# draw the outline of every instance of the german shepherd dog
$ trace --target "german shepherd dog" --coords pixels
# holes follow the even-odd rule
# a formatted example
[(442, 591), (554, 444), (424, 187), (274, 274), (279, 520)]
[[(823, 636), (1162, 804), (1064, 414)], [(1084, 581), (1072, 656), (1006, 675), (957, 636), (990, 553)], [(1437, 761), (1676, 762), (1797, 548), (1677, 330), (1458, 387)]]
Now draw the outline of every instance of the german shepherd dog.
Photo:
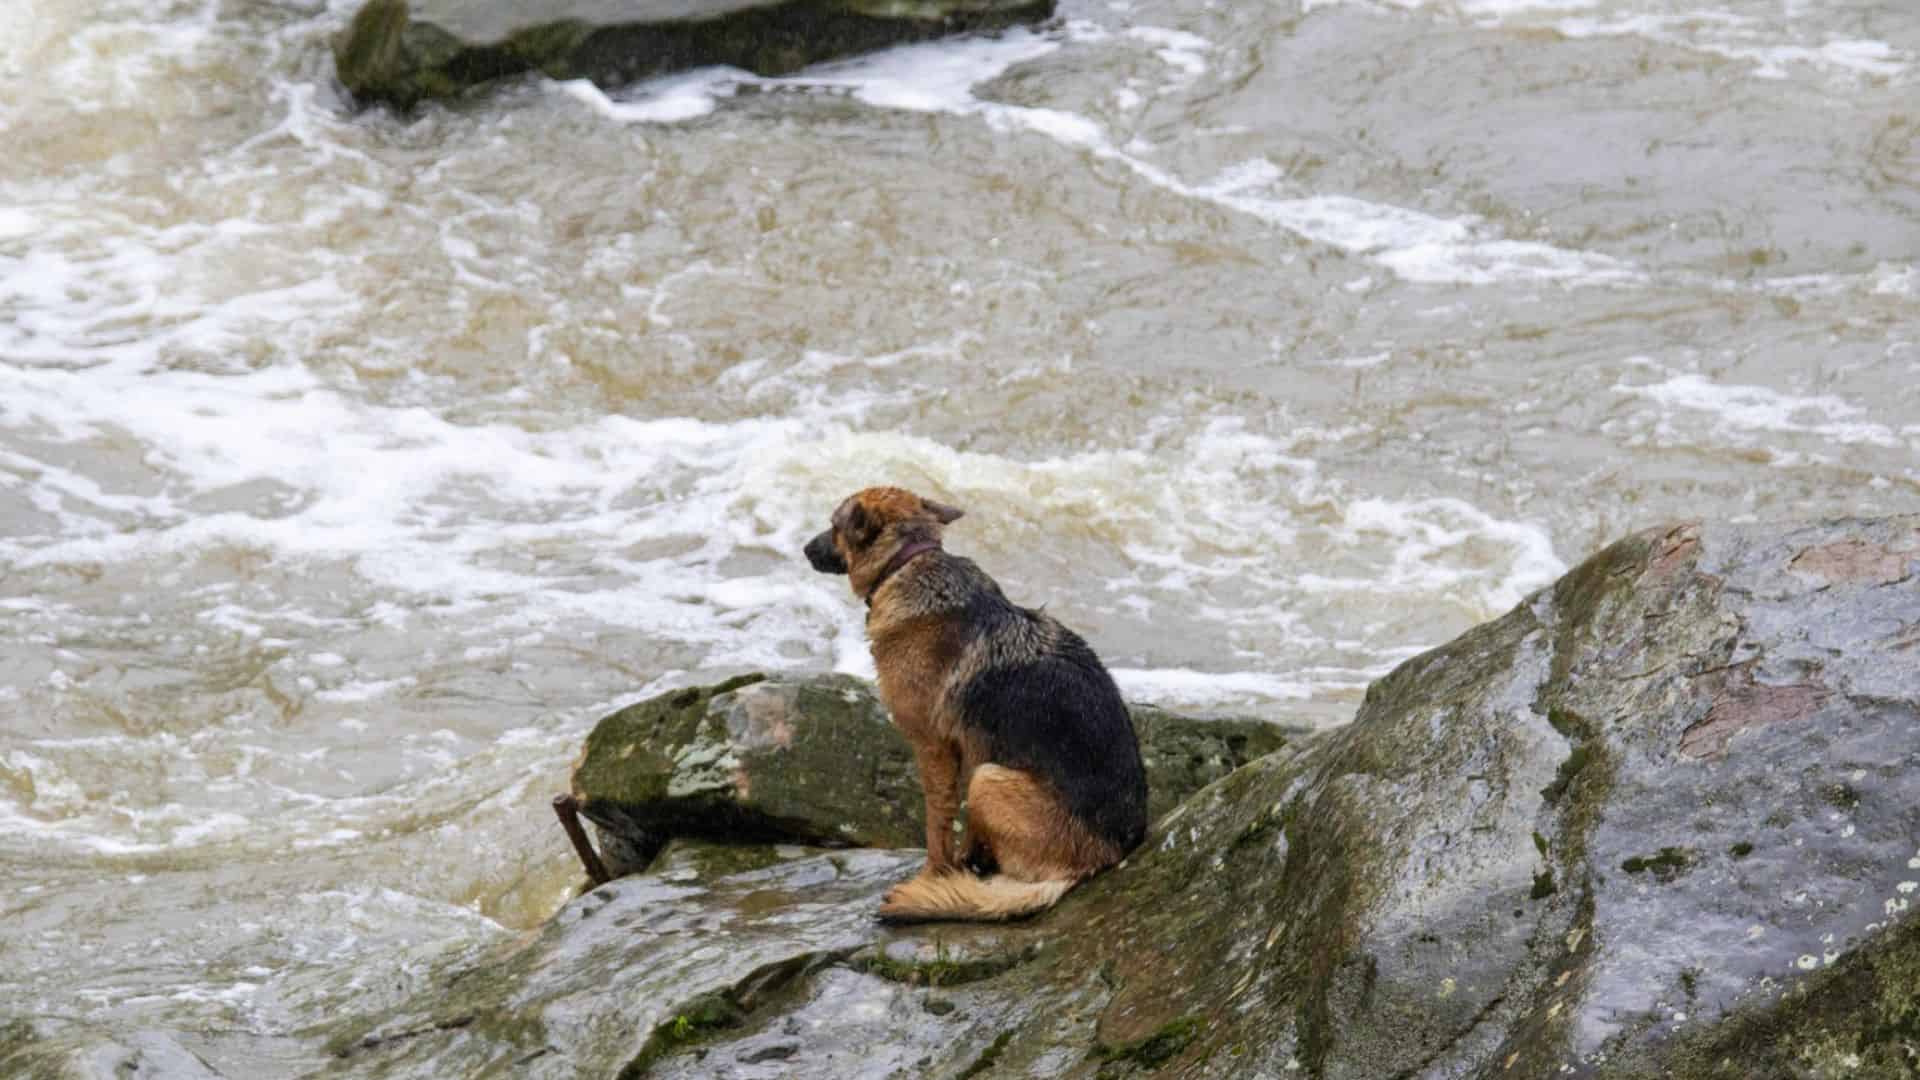
[[(804, 551), (816, 571), (848, 575), (853, 592), (868, 603), (867, 629), (882, 701), (914, 751), (925, 797), (927, 858), (923, 871), (886, 894), (879, 915), (895, 921), (1009, 919), (1047, 909), (1074, 886), (1113, 865), (1140, 843), (1146, 832), (1147, 787), (1136, 734), (1113, 679), (1084, 640), (1043, 612), (1018, 607), (976, 563), (942, 550), (942, 529), (962, 517), (962, 510), (892, 487), (872, 487), (845, 499), (832, 514), (831, 527), (808, 542)], [(964, 850), (954, 832), (962, 791), (968, 808)]]

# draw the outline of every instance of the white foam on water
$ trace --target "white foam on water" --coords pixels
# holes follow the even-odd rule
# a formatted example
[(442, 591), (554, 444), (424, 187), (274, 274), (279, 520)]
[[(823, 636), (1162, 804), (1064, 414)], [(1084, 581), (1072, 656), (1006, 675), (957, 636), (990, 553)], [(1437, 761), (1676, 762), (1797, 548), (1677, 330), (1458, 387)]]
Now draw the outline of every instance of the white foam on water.
[(181, 984), (162, 992), (175, 1000), (193, 1003), (205, 1003), (238, 1006), (251, 1001), (260, 989), (260, 983), (237, 981), (230, 983), (202, 984)]
[(0, 241), (31, 237), (40, 227), (40, 221), (26, 209), (14, 207), (0, 207)]
[[(229, 376), (113, 365), (82, 372), (0, 366), (0, 429), (34, 430), (71, 441), (130, 438), (164, 481), (161, 493), (135, 499), (139, 529), (115, 525), (126, 508), (63, 500), (58, 534), (0, 539), (0, 561), (23, 568), (178, 558), (221, 548), (259, 552), (277, 561), (347, 563), (368, 588), (448, 605), (511, 634), (573, 616), (704, 646), (711, 666), (805, 667), (824, 637), (840, 670), (871, 672), (857, 613), (833, 582), (808, 573), (792, 557), (848, 484), (874, 460), (1025, 521), (1063, 515), (1150, 568), (1163, 591), (1229, 571), (1283, 592), (1299, 577), (1282, 546), (1294, 542), (1298, 507), (1341, 497), (1319, 486), (1310, 461), (1285, 443), (1222, 418), (1172, 446), (1101, 450), (1032, 461), (954, 450), (924, 437), (861, 429), (858, 394), (783, 415), (726, 422), (608, 417), (533, 432), (504, 424), (457, 424), (422, 408), (381, 406), (347, 397), (297, 366)], [(1497, 606), (1539, 577), (1538, 536), (1521, 536), (1483, 518), (1488, 538), (1515, 551), (1515, 562), (1472, 571), (1456, 566), (1446, 538), (1406, 526), (1406, 541), (1421, 549), (1398, 556), (1382, 587), (1464, 589)], [(753, 370), (756, 387), (813, 387), (821, 373), (859, 364), (885, 369), (952, 348), (933, 345), (865, 359), (806, 353), (786, 371)], [(189, 505), (199, 493), (268, 480), (296, 493), (286, 513), (196, 512)], [(366, 702), (406, 688), (408, 680), (346, 678), (312, 695), (333, 704)], [(280, 617), (226, 601), (208, 606), (202, 619), (252, 638)], [(506, 556), (541, 545), (573, 553), (561, 571), (501, 567)], [(1451, 536), (1464, 518), (1459, 508), (1427, 500), (1404, 511)], [(772, 554), (778, 570), (727, 577), (716, 567), (741, 550)], [(677, 539), (690, 546), (675, 556), (633, 558), (634, 545)], [(488, 493), (480, 507), (459, 496), (466, 489)]]
[(741, 72), (727, 68), (708, 68), (650, 81), (642, 90), (616, 101), (589, 80), (582, 79), (563, 81), (556, 84), (567, 95), (611, 119), (622, 122), (665, 124), (688, 121), (713, 113), (722, 97), (730, 96), (738, 89)]
[(1342, 6), (1429, 12), (1482, 26), (1549, 29), (1567, 38), (1632, 37), (1746, 63), (1757, 78), (1786, 79), (1799, 68), (1841, 78), (1900, 78), (1912, 72), (1914, 53), (1882, 40), (1838, 37), (1821, 24), (1821, 12), (1791, 7), (1778, 16), (1753, 17), (1722, 8), (1677, 9), (1665, 0), (1615, 0), (1603, 6), (1598, 0), (1304, 0), (1303, 12)]
[(1604, 17), (1583, 15), (1553, 22), (1552, 29), (1569, 38), (1613, 37), (1630, 36), (1751, 64), (1754, 76), (1771, 79), (1788, 79), (1794, 68), (1803, 66), (1830, 74), (1857, 77), (1895, 78), (1910, 71), (1913, 55), (1880, 40), (1838, 38), (1821, 31), (1818, 43), (1779, 39), (1794, 32), (1793, 21), (1752, 19), (1717, 10), (1673, 14), (1643, 13)]
[(1184, 31), (1148, 26), (1133, 26), (1126, 31), (1126, 36), (1153, 46), (1159, 59), (1180, 74), (1175, 86), (1184, 85), (1196, 80), (1207, 72), (1208, 64), (1205, 57), (1213, 48), (1213, 44), (1201, 36)]
[(1684, 373), (1650, 384), (1615, 383), (1615, 392), (1649, 400), (1667, 408), (1708, 414), (1721, 435), (1735, 438), (1745, 433), (1809, 434), (1831, 443), (1899, 448), (1910, 444), (1886, 425), (1866, 419), (1866, 408), (1832, 395), (1798, 396), (1763, 386), (1736, 384), (1726, 386), (1698, 373)]
[(1542, 12), (1560, 12), (1590, 9), (1598, 5), (1599, 0), (1303, 0), (1302, 11), (1307, 14), (1317, 9), (1351, 5), (1376, 6), (1407, 10), (1430, 9), (1469, 18), (1498, 18)]
[[(1033, 133), (1122, 166), (1149, 183), (1183, 197), (1202, 200), (1263, 220), (1311, 241), (1371, 259), (1405, 280), (1421, 283), (1475, 285), (1517, 281), (1584, 286), (1623, 284), (1645, 279), (1634, 265), (1608, 256), (1505, 238), (1478, 217), (1445, 218), (1343, 195), (1285, 195), (1283, 173), (1267, 159), (1250, 160), (1203, 184), (1191, 184), (1128, 147), (1117, 146), (1097, 120), (1068, 110), (1003, 104), (977, 98), (973, 89), (1015, 67), (1055, 53), (1069, 43), (1103, 42), (1108, 35), (1087, 29), (1051, 36), (1021, 29), (996, 37), (902, 47), (772, 80), (720, 68), (645, 84), (614, 98), (587, 84), (566, 83), (563, 91), (609, 117), (628, 122), (657, 122), (707, 113), (718, 100), (744, 88), (840, 91), (874, 107), (978, 117), (997, 131)], [(1206, 71), (1203, 56), (1213, 45), (1195, 34), (1155, 27), (1134, 27), (1126, 37), (1156, 45), (1159, 57), (1190, 81)]]
[(1129, 700), (1152, 703), (1171, 702), (1183, 707), (1214, 707), (1251, 700), (1306, 700), (1315, 694), (1315, 686), (1301, 680), (1254, 672), (1216, 673), (1183, 668), (1144, 669), (1112, 668), (1111, 673), (1124, 696)]
[(643, 82), (613, 97), (583, 79), (556, 84), (564, 93), (616, 121), (639, 123), (676, 123), (712, 113), (722, 98), (734, 97), (747, 88), (771, 92), (808, 90), (843, 91), (873, 106), (911, 111), (955, 111), (971, 100), (970, 88), (1005, 73), (1014, 66), (1058, 50), (1060, 42), (1030, 31), (1014, 30), (998, 36), (964, 38), (956, 41), (898, 47), (857, 59), (820, 65), (794, 76), (767, 78), (733, 68), (707, 68)]
[(42, 56), (37, 63), (32, 91), (60, 98), (66, 106), (81, 112), (98, 112), (110, 109), (138, 109), (164, 112), (187, 102), (190, 97), (172, 92), (172, 85), (196, 76), (196, 68), (215, 41), (220, 0), (163, 0), (131, 12), (31, 10), (27, 18), (41, 22), (42, 37), (34, 51), (61, 57)]
[(1883, 263), (1878, 265), (1873, 273), (1873, 294), (1880, 295), (1912, 298), (1920, 297), (1920, 266), (1910, 263), (1904, 266)]
[(1880, 262), (1873, 269), (1863, 272), (1834, 272), (1773, 276), (1741, 282), (1729, 281), (1716, 282), (1714, 287), (1728, 292), (1757, 291), (1800, 298), (1829, 298), (1851, 293), (1902, 298), (1920, 297), (1920, 274), (1915, 265)]
[[(1549, 534), (1537, 525), (1499, 519), (1458, 498), (1437, 498), (1409, 501), (1361, 498), (1346, 505), (1343, 525), (1356, 539), (1391, 540), (1392, 564), (1384, 584), (1426, 591), (1456, 589), (1464, 584), (1476, 584), (1489, 606), (1500, 611), (1518, 604), (1529, 593), (1550, 583), (1566, 572), (1568, 566), (1555, 554)], [(1497, 570), (1467, 565), (1449, 566), (1436, 557), (1472, 542), (1497, 542), (1512, 551), (1511, 560)]]
[[(714, 566), (739, 549), (763, 551), (787, 562), (867, 461), (888, 460), (896, 472), (1003, 507), (1024, 520), (1065, 512), (1145, 565), (1175, 566), (1186, 577), (1234, 572), (1283, 584), (1294, 575), (1272, 551), (1294, 540), (1297, 513), (1287, 508), (1341, 497), (1318, 484), (1311, 461), (1283, 442), (1220, 418), (1174, 446), (1102, 450), (1033, 461), (953, 450), (931, 440), (889, 431), (863, 431), (849, 402), (724, 423), (609, 417), (537, 432), (500, 424), (458, 424), (419, 408), (382, 407), (348, 398), (295, 367), (244, 375), (0, 368), (0, 426), (57, 432), (62, 439), (132, 438), (166, 482), (164, 493), (136, 499), (140, 529), (110, 527), (121, 506), (62, 503), (66, 526), (56, 535), (0, 539), (0, 560), (21, 567), (175, 558), (210, 549), (258, 550), (278, 560), (346, 561), (369, 587), (493, 614), (503, 631), (569, 615), (706, 644), (715, 663), (792, 667), (792, 652), (830, 627), (841, 667), (865, 663), (857, 621), (831, 586), (796, 567), (733, 578), (717, 577)], [(1507, 604), (1513, 588), (1538, 583), (1542, 540), (1445, 501), (1425, 500), (1403, 508), (1435, 529), (1474, 528), (1515, 551), (1515, 562), (1492, 567), (1483, 593), (1487, 603)], [(299, 509), (274, 516), (189, 509), (196, 494), (263, 479), (291, 488)], [(1458, 586), (1475, 575), (1459, 568), (1418, 569), (1447, 546), (1442, 536), (1405, 526), (1407, 544), (1383, 587)], [(560, 545), (578, 556), (560, 573), (500, 568), (501, 557), (534, 545)], [(855, 361), (809, 352), (783, 374), (758, 373), (758, 385), (813, 383), (820, 373)], [(405, 679), (347, 681), (316, 693), (324, 702), (362, 702), (407, 686)], [(260, 637), (265, 614), (227, 602), (209, 606), (201, 618), (246, 636)], [(634, 545), (674, 537), (693, 543), (688, 554), (636, 560), (626, 554)], [(487, 491), (488, 505), (477, 508), (458, 497), (467, 488)], [(574, 584), (590, 568), (598, 579), (590, 590)], [(742, 611), (754, 615), (752, 633), (737, 624)]]
[(401, 677), (396, 679), (356, 681), (340, 687), (318, 691), (313, 695), (315, 700), (332, 703), (355, 703), (369, 701), (414, 684), (418, 681), (410, 677)]
[(1500, 239), (1474, 217), (1444, 218), (1345, 196), (1278, 197), (1268, 193), (1282, 181), (1281, 171), (1263, 158), (1243, 163), (1197, 191), (1201, 196), (1288, 229), (1304, 237), (1350, 253), (1369, 256), (1405, 280), (1424, 283), (1483, 284), (1520, 280), (1596, 285), (1632, 283), (1646, 276), (1629, 263), (1599, 254), (1565, 250), (1544, 244)]
[[(39, 841), (61, 850), (113, 857), (141, 856), (224, 843), (258, 832), (255, 823), (243, 815), (171, 803), (147, 810), (116, 803), (102, 806), (49, 757), (16, 751), (0, 763), (0, 777), (9, 772), (26, 777), (33, 786), (31, 799), (23, 803), (0, 796), (0, 825), (11, 847), (29, 848)], [(154, 750), (138, 748), (131, 741), (120, 751), (131, 752), (144, 762), (153, 760)]]

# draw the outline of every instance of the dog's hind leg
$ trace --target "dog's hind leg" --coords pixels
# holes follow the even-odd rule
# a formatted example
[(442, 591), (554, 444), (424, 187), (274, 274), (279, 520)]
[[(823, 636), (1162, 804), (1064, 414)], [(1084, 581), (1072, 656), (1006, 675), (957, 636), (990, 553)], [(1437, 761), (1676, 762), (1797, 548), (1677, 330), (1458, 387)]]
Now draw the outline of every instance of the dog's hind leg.
[(899, 921), (944, 920), (997, 920), (1023, 917), (1048, 908), (1079, 883), (1113, 861), (1110, 849), (1098, 843), (1068, 812), (1050, 788), (1028, 772), (985, 763), (976, 768), (968, 785), (969, 829), (982, 851), (999, 865), (1000, 873), (982, 878), (961, 869), (920, 874), (889, 891), (879, 912), (884, 919)]
[(1076, 869), (1073, 831), (1077, 829), (1052, 792), (1029, 773), (985, 763), (974, 770), (968, 786), (969, 830), (979, 851), (998, 864), (1001, 873), (983, 878), (961, 869), (920, 874), (887, 893), (879, 912), (884, 919), (902, 921), (941, 920), (1000, 920), (1025, 916), (1046, 909), (1093, 871)]
[(1022, 881), (1082, 880), (1103, 866), (1085, 829), (1069, 815), (1056, 792), (1029, 772), (989, 763), (975, 769), (968, 788), (969, 829), (1002, 873)]

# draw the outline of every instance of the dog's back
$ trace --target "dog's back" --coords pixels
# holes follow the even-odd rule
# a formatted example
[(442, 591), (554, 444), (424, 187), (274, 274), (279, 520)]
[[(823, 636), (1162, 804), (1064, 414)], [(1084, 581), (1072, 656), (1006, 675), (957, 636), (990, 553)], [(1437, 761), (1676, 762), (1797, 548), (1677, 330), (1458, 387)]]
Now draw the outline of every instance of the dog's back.
[(1131, 718), (1112, 678), (1085, 640), (1048, 615), (1014, 605), (972, 560), (948, 556), (954, 570), (975, 581), (964, 622), (975, 636), (949, 690), (949, 705), (959, 723), (985, 740), (986, 761), (1035, 774), (1053, 786), (1070, 814), (1120, 856), (1138, 846), (1147, 829), (1145, 774)]

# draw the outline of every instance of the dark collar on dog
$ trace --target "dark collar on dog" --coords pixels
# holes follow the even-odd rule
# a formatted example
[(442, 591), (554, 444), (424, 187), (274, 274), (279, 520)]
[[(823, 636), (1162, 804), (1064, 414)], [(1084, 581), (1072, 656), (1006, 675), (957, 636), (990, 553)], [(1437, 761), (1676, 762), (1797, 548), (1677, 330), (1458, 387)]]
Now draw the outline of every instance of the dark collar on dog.
[(930, 540), (918, 540), (903, 546), (890, 561), (865, 595), (867, 605), (871, 607), (873, 597), (881, 586), (911, 560), (919, 555), (927, 552), (940, 550), (939, 542)]

